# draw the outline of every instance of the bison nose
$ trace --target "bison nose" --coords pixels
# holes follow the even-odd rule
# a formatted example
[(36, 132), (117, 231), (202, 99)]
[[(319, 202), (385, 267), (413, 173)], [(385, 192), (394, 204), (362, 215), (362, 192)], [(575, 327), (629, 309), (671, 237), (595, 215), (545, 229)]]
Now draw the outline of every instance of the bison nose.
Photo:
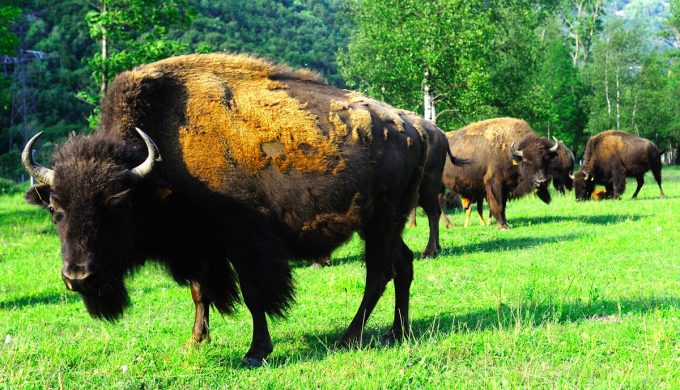
[(71, 273), (67, 272), (63, 272), (62, 277), (67, 289), (71, 291), (82, 292), (86, 291), (89, 284), (92, 279), (92, 274), (90, 273), (81, 272)]

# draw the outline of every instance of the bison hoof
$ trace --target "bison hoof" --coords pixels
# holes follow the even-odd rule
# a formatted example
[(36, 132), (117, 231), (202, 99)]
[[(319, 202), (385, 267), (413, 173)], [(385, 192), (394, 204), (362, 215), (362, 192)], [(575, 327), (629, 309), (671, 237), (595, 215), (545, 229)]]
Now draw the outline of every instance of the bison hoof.
[(188, 352), (195, 349), (200, 347), (201, 345), (205, 343), (210, 342), (210, 338), (209, 336), (205, 336), (198, 339), (192, 336), (184, 345), (182, 349), (182, 352)]
[(360, 336), (349, 335), (344, 335), (334, 344), (334, 348), (339, 349), (343, 349), (360, 348), (361, 346), (362, 340)]
[(453, 228), (455, 225), (452, 223), (447, 223), (445, 226), (445, 228)]
[(259, 368), (260, 367), (264, 364), (266, 360), (263, 358), (259, 358), (247, 357), (246, 355), (242, 361), (242, 366), (249, 369)]
[(384, 345), (392, 345), (403, 340), (412, 336), (411, 329), (405, 330), (400, 329), (396, 330), (392, 328), (380, 337), (380, 342)]
[(500, 230), (510, 230), (510, 227), (507, 225), (499, 225), (498, 228)]

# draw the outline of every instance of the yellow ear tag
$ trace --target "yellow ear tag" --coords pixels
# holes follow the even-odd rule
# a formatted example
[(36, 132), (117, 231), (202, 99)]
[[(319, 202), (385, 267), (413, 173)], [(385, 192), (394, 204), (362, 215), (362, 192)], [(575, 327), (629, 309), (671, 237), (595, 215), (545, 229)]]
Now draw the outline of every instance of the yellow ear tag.
[(172, 194), (172, 191), (168, 188), (163, 187), (157, 189), (157, 193), (160, 198), (163, 199), (167, 198), (168, 196)]
[(519, 161), (518, 163), (517, 161), (513, 159), (512, 161), (512, 165), (516, 166), (519, 165)]

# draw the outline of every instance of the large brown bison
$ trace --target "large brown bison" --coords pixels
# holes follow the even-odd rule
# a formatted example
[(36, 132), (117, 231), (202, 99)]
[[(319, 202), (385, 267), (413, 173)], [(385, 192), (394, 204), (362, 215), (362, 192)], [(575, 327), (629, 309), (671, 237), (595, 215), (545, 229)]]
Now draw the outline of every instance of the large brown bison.
[(648, 140), (622, 131), (609, 130), (591, 137), (587, 142), (584, 157), (584, 162), (580, 171), (575, 174), (574, 184), (576, 200), (582, 201), (591, 199), (596, 184), (605, 185), (605, 192), (598, 197), (612, 199), (619, 199), (626, 186), (626, 177), (634, 177), (637, 181), (637, 188), (631, 198), (635, 199), (644, 183), (644, 173), (651, 170), (660, 190), (660, 197), (664, 198), (661, 182), (661, 157), (663, 153), (655, 144)]
[(243, 364), (257, 366), (274, 350), (265, 315), (284, 316), (294, 297), (289, 258), (322, 258), (358, 230), (365, 242), (366, 286), (359, 309), (338, 343), (350, 346), (360, 341), (364, 326), (389, 281), (395, 279), (395, 319), (385, 339), (400, 339), (409, 333), (409, 290), (413, 278), (412, 253), (400, 237), (409, 211), (414, 205), (422, 177), (427, 149), (426, 133), (417, 118), (365, 96), (326, 85), (312, 71), (297, 71), (244, 55), (211, 54), (176, 57), (140, 67), (115, 77), (102, 104), (101, 124), (95, 134), (70, 138), (55, 151), (53, 169), (35, 164), (30, 152), (39, 134), (26, 145), (22, 158), (29, 173), (43, 183), (27, 190), (27, 201), (47, 207), (61, 237), (63, 262), (62, 277), (68, 289), (79, 292), (91, 316), (112, 320), (118, 318), (129, 304), (124, 277), (149, 259), (163, 264), (178, 283), (190, 286), (196, 308), (193, 338), (197, 343), (208, 338), (210, 304), (223, 313), (232, 313), (241, 296), (253, 317), (253, 336)]
[(559, 142), (559, 145), (556, 156), (553, 160), (549, 167), (548, 172), (549, 175), (552, 180), (554, 188), (561, 194), (564, 195), (567, 190), (571, 191), (573, 187), (573, 174), (575, 159), (573, 152), (562, 142)]
[(464, 166), (456, 166), (447, 162), (444, 169), (443, 182), (446, 187), (461, 195), (467, 208), (467, 217), (469, 221), (469, 209), (473, 203), (477, 203), (481, 215), (481, 201), (486, 198), (490, 208), (490, 213), (496, 219), (499, 229), (509, 229), (505, 214), (506, 203), (510, 199), (521, 197), (536, 189), (539, 197), (547, 204), (551, 200), (547, 185), (549, 167), (556, 155), (559, 144), (544, 137), (537, 136), (526, 121), (510, 118), (498, 118), (475, 123), (454, 132), (447, 133), (451, 150), (454, 155), (460, 158), (473, 160), (471, 164)]
[[(442, 176), (447, 157), (452, 165), (463, 166), (469, 162), (457, 158), (451, 153), (446, 135), (435, 123), (428, 120), (423, 120), (423, 126), (427, 134), (428, 144), (428, 150), (423, 179), (420, 186), (419, 191), (418, 203), (425, 211), (428, 218), (429, 228), (429, 239), (423, 254), (424, 258), (434, 257), (441, 248), (439, 240), (439, 220), (442, 213), (442, 209), (444, 198), (442, 195), (443, 189)], [(415, 226), (415, 207), (411, 212), (411, 226)]]

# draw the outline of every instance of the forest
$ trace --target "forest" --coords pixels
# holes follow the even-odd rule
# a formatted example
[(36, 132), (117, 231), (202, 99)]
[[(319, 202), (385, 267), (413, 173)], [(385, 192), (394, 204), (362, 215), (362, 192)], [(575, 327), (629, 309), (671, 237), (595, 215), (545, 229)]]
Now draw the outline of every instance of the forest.
[(558, 137), (580, 157), (587, 138), (604, 130), (619, 129), (646, 137), (665, 150), (665, 163), (679, 163), (680, 127), (680, 0), (340, 0), (61, 0), (17, 0), (0, 4), (0, 168), (0, 178), (17, 182), (27, 179), (19, 161), (20, 152), (29, 137), (41, 130), (47, 134), (40, 160), (48, 162), (50, 148), (73, 132), (88, 132), (97, 127), (99, 102), (110, 80), (122, 71), (172, 55), (223, 51), (252, 53), (275, 61), (317, 70), (333, 85), (356, 90), (434, 120), (444, 130), (451, 131), (478, 120), (502, 116), (525, 118), (539, 134)]

